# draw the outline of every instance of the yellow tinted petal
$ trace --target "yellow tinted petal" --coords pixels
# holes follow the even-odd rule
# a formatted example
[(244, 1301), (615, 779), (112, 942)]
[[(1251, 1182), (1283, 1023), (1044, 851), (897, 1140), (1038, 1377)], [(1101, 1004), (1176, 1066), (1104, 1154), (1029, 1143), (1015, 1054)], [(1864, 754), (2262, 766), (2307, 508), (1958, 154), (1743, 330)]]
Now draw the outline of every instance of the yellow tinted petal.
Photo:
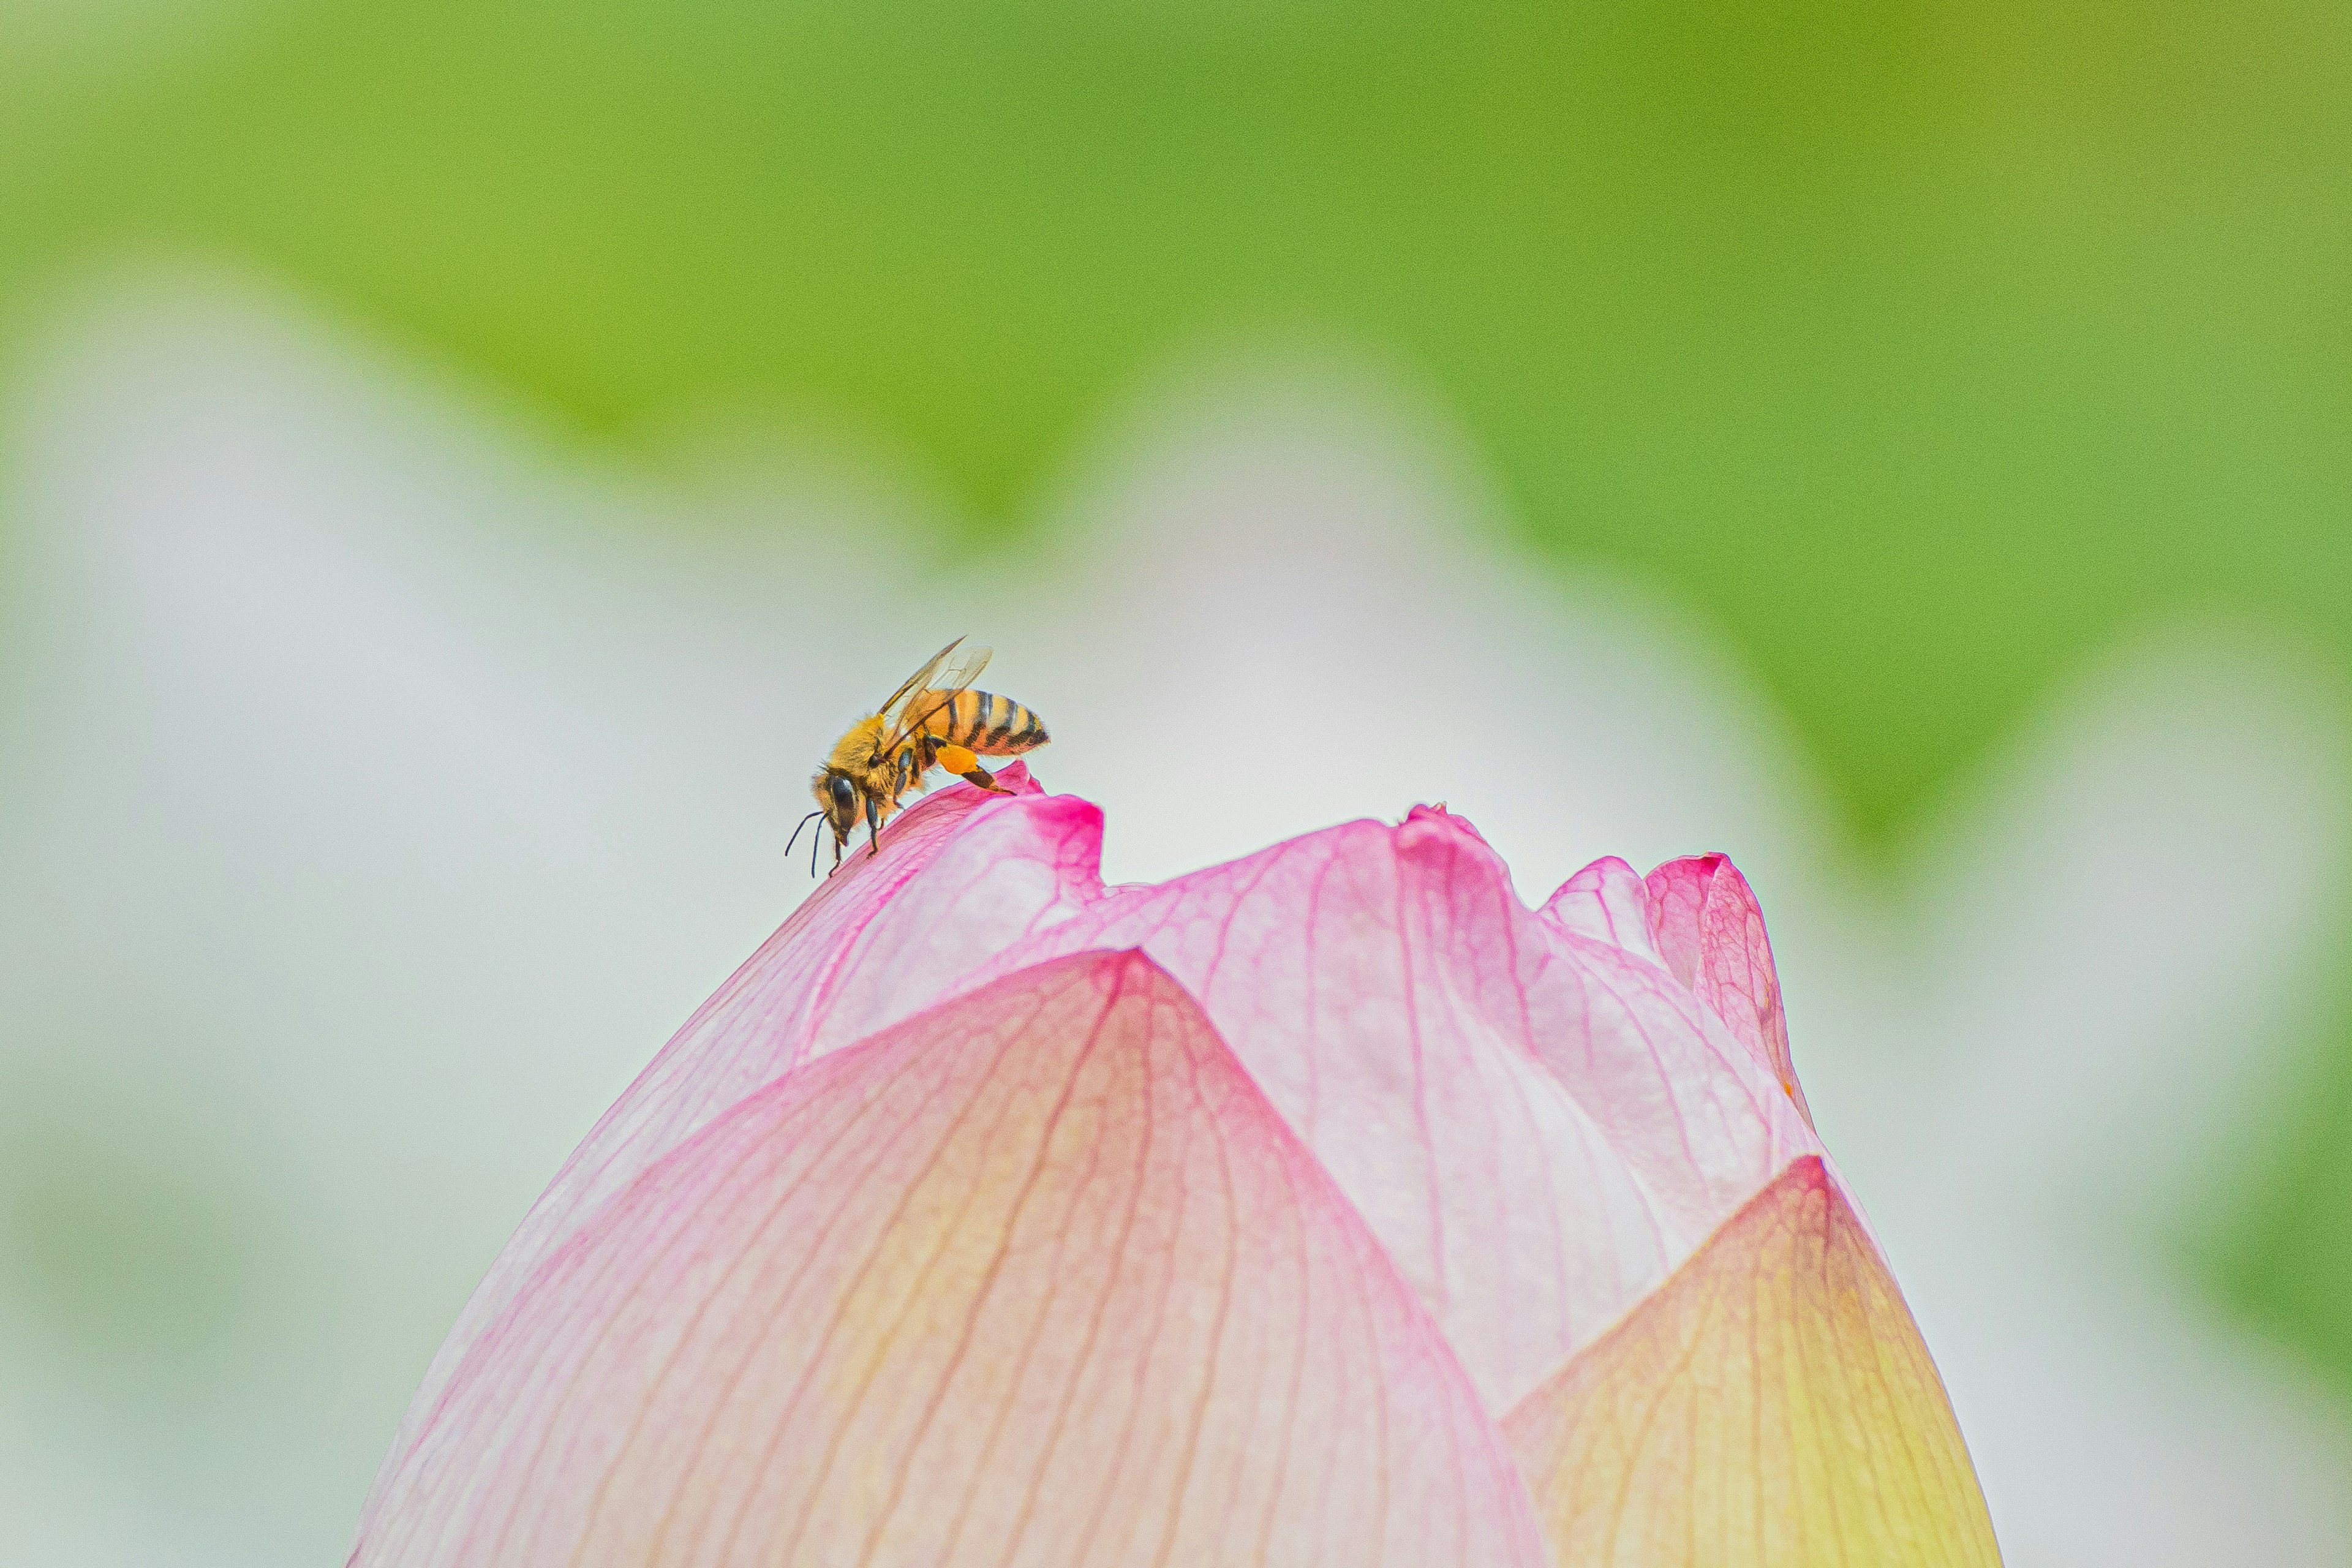
[(352, 1568), (1219, 1568), (1231, 1563), (1344, 1568), (1538, 1568), (1544, 1550), (1507, 1447), (1438, 1331), (1362, 1222), (1250, 1080), (1189, 995), (1140, 954), (1095, 952), (1027, 969), (819, 1059), (751, 1095), (647, 1168), (541, 1265), (463, 1360), (409, 1449), (394, 1454), (352, 1556)]
[(2000, 1560), (1984, 1503), (1941, 1382), (1905, 1302), (1855, 1214), (1817, 1156), (1794, 1161), (1631, 1314), (1514, 1409), (1504, 1424), (1561, 1568), (1785, 1568), (1995, 1565)]

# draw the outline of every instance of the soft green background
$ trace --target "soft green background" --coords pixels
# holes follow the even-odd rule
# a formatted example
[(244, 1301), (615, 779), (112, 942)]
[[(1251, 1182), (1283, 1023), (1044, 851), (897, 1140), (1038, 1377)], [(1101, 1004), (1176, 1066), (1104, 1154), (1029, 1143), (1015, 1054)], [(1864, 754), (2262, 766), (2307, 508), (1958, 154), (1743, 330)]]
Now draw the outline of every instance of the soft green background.
[[(1868, 841), (1883, 844), (2056, 678), (2127, 626), (2186, 612), (2258, 616), (2352, 669), (2352, 9), (2340, 0), (1556, 4), (1123, 0), (1019, 5), (532, 3), (517, 0), (207, 5), (201, 0), (0, 0), (0, 362), (82, 268), (155, 249), (263, 268), (384, 333), (509, 390), (588, 440), (641, 444), (699, 410), (749, 406), (903, 446), (964, 500), (977, 536), (1003, 532), (1070, 440), (1143, 368), (1206, 337), (1296, 330), (1376, 345), (1425, 374), (1483, 445), (1529, 531), (1557, 560), (1612, 562), (1712, 616), (1796, 720)], [(2219, 1195), (2201, 1265), (2226, 1300), (2352, 1388), (2352, 1038), (2338, 1021), (2236, 1189)]]

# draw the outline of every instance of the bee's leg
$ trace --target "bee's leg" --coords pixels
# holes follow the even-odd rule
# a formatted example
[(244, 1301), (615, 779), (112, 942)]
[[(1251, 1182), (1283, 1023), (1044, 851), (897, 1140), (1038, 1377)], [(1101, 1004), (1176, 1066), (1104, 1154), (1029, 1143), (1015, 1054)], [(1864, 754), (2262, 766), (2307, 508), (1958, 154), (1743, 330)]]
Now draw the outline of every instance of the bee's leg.
[(878, 837), (881, 825), (881, 811), (879, 803), (870, 795), (866, 799), (866, 814), (869, 828), (869, 855), (878, 854)]
[(938, 762), (947, 769), (986, 791), (1008, 795), (1013, 792), (1003, 788), (996, 784), (994, 775), (981, 763), (976, 754), (962, 746), (942, 743), (938, 749)]

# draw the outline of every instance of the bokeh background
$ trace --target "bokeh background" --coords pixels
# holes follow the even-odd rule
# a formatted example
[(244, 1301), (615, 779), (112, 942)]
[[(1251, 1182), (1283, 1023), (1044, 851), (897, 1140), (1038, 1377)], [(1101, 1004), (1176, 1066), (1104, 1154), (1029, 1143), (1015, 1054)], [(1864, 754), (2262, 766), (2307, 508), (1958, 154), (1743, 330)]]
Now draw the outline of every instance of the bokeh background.
[(298, 1563), (333, 1560), (410, 1387), (505, 1232), (596, 1112), (806, 886), (780, 856), (809, 763), (838, 725), (956, 632), (999, 645), (998, 681), (1055, 722), (1041, 776), (1106, 802), (1113, 875), (1158, 876), (1349, 816), (1444, 797), (1490, 833), (1535, 899), (1591, 855), (1730, 850), (1760, 886), (1788, 975), (1799, 1065), (1944, 1363), (2012, 1564), (2352, 1561), (2352, 912), (2338, 896), (2352, 820), (2352, 10), (2318, 0), (1727, 4), (1146, 0), (1114, 5), (0, 0), (0, 1559), (35, 1563)]

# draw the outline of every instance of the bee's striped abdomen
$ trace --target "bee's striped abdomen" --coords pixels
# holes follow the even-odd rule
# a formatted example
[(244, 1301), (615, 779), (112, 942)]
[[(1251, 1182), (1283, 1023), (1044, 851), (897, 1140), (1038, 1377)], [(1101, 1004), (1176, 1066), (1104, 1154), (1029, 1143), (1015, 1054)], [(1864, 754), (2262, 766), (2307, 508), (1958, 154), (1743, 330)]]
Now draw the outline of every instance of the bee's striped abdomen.
[(1034, 711), (1019, 702), (996, 694), (969, 689), (958, 693), (924, 728), (940, 739), (983, 755), (1009, 755), (1024, 752), (1045, 742), (1049, 737), (1042, 721)]

